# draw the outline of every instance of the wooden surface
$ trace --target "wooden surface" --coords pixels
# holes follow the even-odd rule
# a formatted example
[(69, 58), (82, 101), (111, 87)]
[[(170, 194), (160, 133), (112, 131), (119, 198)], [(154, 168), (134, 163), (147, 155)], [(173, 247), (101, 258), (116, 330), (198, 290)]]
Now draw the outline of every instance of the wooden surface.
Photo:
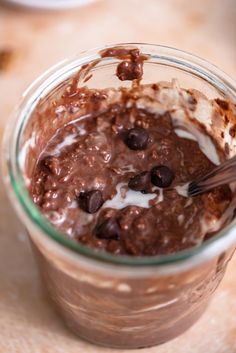
[[(48, 13), (8, 9), (0, 5), (0, 51), (8, 50), (4, 66), (0, 64), (0, 136), (14, 106), (29, 83), (47, 68), (59, 60), (85, 49), (110, 43), (134, 41), (156, 43), (178, 47), (192, 52), (206, 58), (219, 66), (236, 78), (236, 0), (199, 0), (194, 2), (187, 0), (100, 0), (89, 6), (66, 13)], [(17, 220), (7, 200), (1, 183), (0, 207), (0, 353), (77, 353), (120, 352), (94, 346), (80, 340), (67, 330), (56, 313), (52, 309), (41, 284), (36, 267), (24, 230)], [(195, 326), (182, 336), (162, 346), (142, 350), (143, 353), (236, 353), (236, 255), (231, 262), (226, 275), (206, 313)]]

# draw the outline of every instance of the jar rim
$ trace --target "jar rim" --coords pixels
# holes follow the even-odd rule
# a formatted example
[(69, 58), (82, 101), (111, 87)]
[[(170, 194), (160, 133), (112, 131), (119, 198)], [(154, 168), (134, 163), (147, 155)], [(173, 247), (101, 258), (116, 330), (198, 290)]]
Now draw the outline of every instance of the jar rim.
[(66, 248), (71, 250), (78, 254), (86, 257), (95, 260), (116, 265), (135, 266), (153, 266), (172, 265), (195, 258), (203, 260), (223, 251), (233, 244), (236, 240), (236, 232), (233, 231), (236, 224), (235, 220), (211, 238), (205, 241), (200, 245), (196, 247), (191, 247), (173, 254), (150, 256), (143, 256), (113, 255), (107, 252), (99, 251), (81, 244), (70, 239), (60, 232), (49, 223), (34, 203), (27, 189), (21, 170), (19, 162), (19, 144), (22, 131), (27, 120), (42, 94), (59, 75), (63, 76), (64, 72), (76, 65), (77, 69), (81, 66), (92, 62), (100, 58), (99, 51), (108, 48), (120, 46), (125, 47), (138, 47), (143, 53), (162, 61), (166, 61), (171, 65), (177, 67), (181, 66), (209, 83), (232, 99), (236, 101), (236, 82), (215, 66), (204, 60), (196, 56), (184, 51), (166, 46), (142, 43), (120, 43), (97, 48), (83, 52), (73, 58), (65, 60), (52, 67), (32, 83), (23, 95), (23, 99), (16, 112), (15, 117), (6, 128), (4, 138), (4, 147), (5, 155), (3, 159), (4, 166), (6, 170), (6, 180), (11, 186), (11, 195), (13, 200), (13, 204), (16, 208), (32, 224), (41, 230), (47, 236)]

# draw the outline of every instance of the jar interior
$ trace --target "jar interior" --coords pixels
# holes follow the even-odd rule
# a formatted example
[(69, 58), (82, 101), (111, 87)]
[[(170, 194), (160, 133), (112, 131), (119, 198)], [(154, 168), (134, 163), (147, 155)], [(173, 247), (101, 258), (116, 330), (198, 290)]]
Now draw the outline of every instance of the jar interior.
[[(17, 137), (17, 150), (18, 166), (27, 186), (29, 181), (33, 174), (37, 162), (42, 152), (46, 147), (45, 143), (52, 138), (56, 131), (76, 118), (69, 114), (65, 114), (59, 118), (55, 113), (50, 114), (53, 108), (52, 101), (59, 102), (61, 96), (67, 87), (78, 73), (82, 66), (80, 60), (76, 59), (58, 70), (48, 77), (37, 88), (33, 93), (21, 113), (19, 133)], [(197, 64), (192, 65), (185, 60), (151, 53), (148, 60), (144, 64), (144, 73), (141, 84), (149, 84), (164, 81), (169, 82), (174, 79), (177, 79), (181, 88), (192, 89), (198, 90), (204, 94), (210, 99), (217, 98), (235, 100), (236, 95), (224, 82), (215, 75), (197, 66)], [(110, 87), (117, 88), (121, 86), (126, 87), (131, 87), (131, 83), (127, 81), (121, 83), (115, 75), (117, 65), (119, 61), (113, 58), (104, 58), (97, 62), (97, 58), (87, 58), (82, 64), (90, 64), (94, 61), (96, 65), (92, 66), (90, 71), (81, 76), (78, 82), (78, 87), (86, 86), (90, 89), (102, 89)], [(236, 152), (236, 148), (235, 139), (226, 132), (223, 137), (222, 132), (225, 132), (225, 127), (223, 121), (218, 121), (218, 125), (214, 125), (214, 122), (201, 120), (208, 130), (211, 130), (214, 137), (224, 150), (226, 142), (229, 148), (229, 152), (226, 158), (234, 156)], [(228, 131), (235, 123), (235, 116), (228, 123)], [(77, 120), (84, 115), (82, 111), (76, 117)], [(233, 183), (231, 188), (235, 189)], [(48, 114), (44, 113), (48, 110)]]

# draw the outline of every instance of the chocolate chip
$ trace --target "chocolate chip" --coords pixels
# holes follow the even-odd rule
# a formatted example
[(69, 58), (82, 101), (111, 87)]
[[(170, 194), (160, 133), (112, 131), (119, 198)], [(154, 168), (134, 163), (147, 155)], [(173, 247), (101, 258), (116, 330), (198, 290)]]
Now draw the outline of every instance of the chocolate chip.
[(116, 218), (112, 217), (111, 217), (102, 222), (96, 229), (96, 236), (101, 239), (113, 239), (118, 240), (120, 237), (120, 228)]
[(143, 74), (143, 63), (138, 61), (135, 62), (131, 61), (123, 61), (118, 65), (117, 70), (117, 72), (116, 73), (118, 78), (122, 81), (128, 80), (141, 79)]
[(155, 185), (161, 188), (165, 188), (170, 186), (174, 178), (174, 173), (166, 166), (165, 166), (162, 165), (154, 167), (151, 171), (151, 182)]
[(144, 193), (147, 192), (150, 185), (150, 173), (147, 171), (145, 171), (131, 178), (128, 184), (129, 188), (136, 191), (140, 191)]
[(92, 190), (88, 192), (81, 192), (79, 196), (79, 204), (80, 208), (89, 213), (93, 213), (97, 212), (104, 202), (101, 191), (99, 190)]
[(149, 136), (147, 131), (144, 129), (140, 127), (136, 127), (129, 130), (126, 137), (125, 142), (128, 147), (133, 150), (142, 150), (146, 148), (148, 143)]

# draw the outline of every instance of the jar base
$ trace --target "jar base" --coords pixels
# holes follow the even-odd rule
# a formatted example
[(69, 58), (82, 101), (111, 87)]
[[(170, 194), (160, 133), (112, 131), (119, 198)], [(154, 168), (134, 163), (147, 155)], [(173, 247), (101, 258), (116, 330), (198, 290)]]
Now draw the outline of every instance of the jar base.
[[(74, 322), (70, 319), (65, 318), (62, 312), (60, 311), (63, 320), (66, 326), (71, 331), (79, 338), (91, 344), (107, 348), (120, 349), (140, 349), (149, 348), (155, 346), (161, 345), (169, 341), (174, 339), (183, 334), (194, 325), (203, 314), (208, 306), (208, 301), (205, 305), (200, 307), (194, 314), (192, 312), (191, 317), (184, 319), (182, 325), (180, 322), (179, 326), (172, 331), (170, 329), (166, 334), (158, 332), (151, 340), (143, 339), (143, 343), (140, 339), (135, 338), (132, 343), (129, 338), (122, 341), (122, 337), (118, 337), (117, 341), (116, 339), (108, 338), (109, 333), (103, 341), (99, 336), (98, 338), (99, 334), (88, 334), (87, 328), (81, 327), (78, 322)], [(141, 335), (136, 335), (139, 337)]]

